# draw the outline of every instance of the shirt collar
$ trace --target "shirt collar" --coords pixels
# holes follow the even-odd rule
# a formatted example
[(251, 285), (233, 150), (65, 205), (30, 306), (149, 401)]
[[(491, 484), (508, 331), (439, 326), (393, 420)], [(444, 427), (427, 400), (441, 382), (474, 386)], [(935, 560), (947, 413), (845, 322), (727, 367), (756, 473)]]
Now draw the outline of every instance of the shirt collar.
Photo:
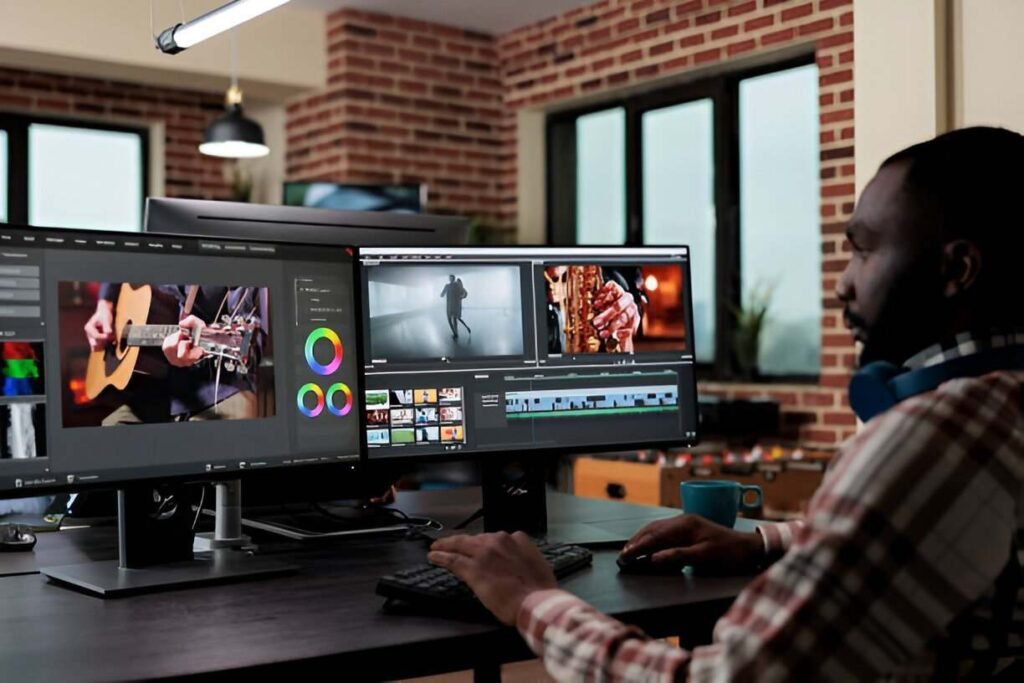
[(960, 333), (954, 337), (933, 345), (914, 355), (904, 363), (904, 367), (913, 370), (940, 364), (954, 359), (979, 353), (994, 349), (1024, 345), (1024, 330), (1001, 333), (987, 332), (980, 333), (970, 332)]

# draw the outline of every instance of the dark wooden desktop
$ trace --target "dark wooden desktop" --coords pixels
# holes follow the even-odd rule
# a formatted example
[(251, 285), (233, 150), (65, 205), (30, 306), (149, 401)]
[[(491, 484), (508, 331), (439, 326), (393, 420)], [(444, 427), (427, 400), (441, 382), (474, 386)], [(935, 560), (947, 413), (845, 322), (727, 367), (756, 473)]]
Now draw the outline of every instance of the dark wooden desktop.
[[(0, 577), (0, 681), (132, 680), (168, 677), (207, 677), (219, 674), (289, 674), (292, 681), (334, 671), (333, 680), (361, 680), (360, 672), (373, 672), (372, 679), (390, 679), (473, 669), (479, 678), (497, 679), (500, 664), (532, 657), (516, 632), (487, 619), (386, 613), (373, 587), (380, 576), (425, 560), (427, 541), (394, 535), (274, 546), (267, 553), (301, 566), (298, 575), (104, 601), (50, 584), (39, 573)], [(618, 573), (613, 549), (595, 551), (593, 567), (567, 578), (561, 585), (600, 608), (657, 636), (679, 635), (684, 643), (709, 642), (711, 626), (750, 578), (625, 576)], [(611, 530), (634, 530), (650, 520), (679, 513), (673, 510), (583, 499), (552, 493), (547, 503), (550, 522), (586, 521)], [(40, 534), (34, 557), (42, 566), (116, 558), (115, 529), (103, 527)], [(479, 488), (400, 495), (399, 507), (411, 515), (430, 516), (449, 526), (469, 516), (479, 504)]]

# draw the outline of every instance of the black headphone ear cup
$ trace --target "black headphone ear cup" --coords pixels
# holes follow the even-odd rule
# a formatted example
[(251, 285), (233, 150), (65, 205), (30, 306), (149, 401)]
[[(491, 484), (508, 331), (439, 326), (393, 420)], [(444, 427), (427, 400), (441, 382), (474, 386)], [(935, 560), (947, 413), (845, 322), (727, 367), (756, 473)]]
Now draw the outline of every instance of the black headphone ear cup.
[(889, 384), (891, 380), (904, 372), (901, 368), (891, 363), (879, 361), (867, 365), (860, 369), (852, 376), (849, 388), (849, 398), (851, 407), (859, 419), (865, 422), (896, 405), (898, 401)]

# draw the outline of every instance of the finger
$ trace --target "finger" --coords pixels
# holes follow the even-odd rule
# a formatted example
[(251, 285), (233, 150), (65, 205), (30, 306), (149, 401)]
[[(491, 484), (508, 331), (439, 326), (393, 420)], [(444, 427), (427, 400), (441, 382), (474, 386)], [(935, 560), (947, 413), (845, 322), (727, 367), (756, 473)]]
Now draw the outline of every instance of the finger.
[(477, 537), (466, 535), (460, 535), (439, 539), (432, 544), (431, 550), (448, 553), (456, 553), (470, 557), (476, 555), (480, 547), (480, 541)]
[(672, 548), (656, 552), (651, 557), (652, 563), (660, 565), (674, 565), (683, 566), (697, 564), (706, 559), (708, 548), (706, 544), (701, 543), (693, 546)]
[(185, 360), (188, 358), (189, 350), (190, 343), (186, 340), (181, 340), (177, 343), (176, 350), (176, 357), (180, 360)]
[(460, 554), (436, 551), (432, 551), (428, 553), (427, 558), (429, 562), (439, 567), (449, 570), (459, 578), (465, 581), (467, 577), (471, 572), (470, 565), (470, 559)]
[(613, 302), (600, 314), (594, 318), (594, 324), (599, 327), (603, 327), (614, 318), (623, 313), (633, 302), (631, 295), (625, 293)]
[(109, 321), (104, 318), (97, 321), (99, 330), (102, 335), (108, 337), (113, 333), (112, 327)]

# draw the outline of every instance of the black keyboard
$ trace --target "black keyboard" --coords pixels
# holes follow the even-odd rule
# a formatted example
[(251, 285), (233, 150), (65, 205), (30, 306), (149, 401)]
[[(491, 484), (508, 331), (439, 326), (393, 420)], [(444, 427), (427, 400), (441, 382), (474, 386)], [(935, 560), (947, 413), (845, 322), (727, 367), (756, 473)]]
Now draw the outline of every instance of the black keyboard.
[[(389, 599), (411, 604), (424, 605), (428, 604), (469, 607), (478, 604), (476, 598), (468, 586), (446, 569), (429, 564), (421, 564), (379, 579), (376, 589), (377, 594)], [(540, 541), (536, 545), (559, 580), (591, 565), (593, 558), (591, 551), (578, 546), (551, 543)]]

